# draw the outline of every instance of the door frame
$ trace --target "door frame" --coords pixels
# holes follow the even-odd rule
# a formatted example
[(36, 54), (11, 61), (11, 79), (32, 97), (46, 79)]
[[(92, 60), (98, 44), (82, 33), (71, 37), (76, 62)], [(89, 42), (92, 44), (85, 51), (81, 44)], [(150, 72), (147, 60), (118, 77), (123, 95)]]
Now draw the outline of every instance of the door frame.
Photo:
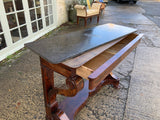
[(54, 23), (51, 25), (47, 26), (45, 26), (44, 22), (45, 22), (44, 13), (43, 0), (40, 0), (41, 8), (42, 13), (40, 13), (44, 15), (42, 15), (43, 27), (44, 25), (43, 29), (42, 29), (37, 32), (33, 33), (32, 29), (30, 16), (29, 11), (28, 1), (26, 0), (22, 0), (24, 11), (26, 22), (27, 29), (28, 33), (28, 35), (27, 37), (20, 40), (14, 43), (13, 44), (12, 39), (8, 22), (4, 5), (2, 0), (0, 0), (0, 6), (1, 4), (0, 11), (0, 19), (1, 25), (3, 30), (6, 43), (6, 47), (0, 50), (0, 61), (4, 59), (8, 56), (14, 53), (24, 47), (24, 44), (30, 42), (37, 40), (39, 38), (49, 32), (57, 27), (57, 9), (56, 0), (52, 0), (52, 10)]

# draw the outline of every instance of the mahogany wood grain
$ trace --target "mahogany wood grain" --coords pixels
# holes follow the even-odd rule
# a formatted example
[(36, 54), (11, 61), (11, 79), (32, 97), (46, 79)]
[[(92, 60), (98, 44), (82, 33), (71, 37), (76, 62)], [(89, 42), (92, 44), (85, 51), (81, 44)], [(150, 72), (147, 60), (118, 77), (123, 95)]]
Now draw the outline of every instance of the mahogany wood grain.
[[(116, 88), (118, 88), (119, 82), (119, 80), (115, 80), (117, 79), (113, 77), (112, 74), (109, 74), (95, 89), (91, 90), (88, 89), (89, 83), (88, 79), (84, 84), (84, 87), (76, 96), (72, 97), (68, 97), (63, 101), (60, 103), (59, 108), (60, 109), (63, 111), (65, 111), (65, 113), (68, 117), (70, 120), (74, 120), (74, 118), (79, 111), (84, 107), (87, 102), (87, 100), (98, 92), (103, 86), (111, 84), (112, 85)], [(66, 120), (64, 119), (63, 119), (61, 120)]]
[(137, 34), (134, 33), (129, 35), (119, 42), (117, 43), (119, 44), (116, 44), (108, 49), (106, 51), (112, 54), (115, 54), (120, 50), (126, 45), (130, 42), (137, 37)]
[(41, 60), (41, 67), (42, 77), (43, 87), (44, 99), (45, 103), (46, 115), (46, 119), (48, 120), (52, 120), (52, 113), (54, 110), (55, 112), (58, 106), (58, 102), (56, 100), (56, 94), (52, 95), (52, 101), (50, 100), (50, 96), (48, 94), (50, 90), (54, 87), (54, 77), (53, 70), (48, 68), (48, 67), (43, 64)]
[[(123, 39), (114, 45), (104, 51), (98, 55), (94, 57), (94, 58), (87, 62), (82, 66), (84, 66), (88, 68), (93, 70), (94, 71), (108, 60), (112, 57), (115, 55), (113, 54), (115, 54), (123, 48), (130, 42), (135, 38), (137, 37), (137, 34), (131, 34), (127, 36)], [(78, 70), (81, 68), (76, 69)]]
[(88, 76), (92, 74), (90, 73), (92, 73), (103, 64), (111, 58), (123, 48), (130, 42), (135, 38), (137, 37), (137, 34), (133, 34), (129, 35), (116, 44), (106, 50), (100, 54), (96, 56), (92, 59), (84, 64), (80, 67), (76, 69), (76, 74), (88, 80), (89, 80)]
[[(72, 89), (72, 86), (70, 89), (62, 90), (62, 88), (58, 88), (54, 87), (54, 75), (53, 73), (55, 69), (52, 69), (50, 65), (50, 63), (46, 63), (47, 61), (43, 60), (45, 59), (40, 58), (42, 74), (43, 88), (44, 92), (44, 96), (46, 112), (46, 119), (49, 120), (74, 120), (75, 115), (83, 108), (87, 101), (89, 97), (95, 94), (99, 91), (101, 87), (108, 84), (113, 84), (111, 85), (115, 86), (120, 83), (117, 81), (115, 85), (115, 81), (116, 79), (111, 77), (111, 75), (110, 75), (103, 80), (95, 89), (91, 91), (88, 89), (89, 83), (88, 79), (83, 85), (83, 83), (81, 77), (70, 77), (75, 75), (70, 75), (72, 76), (68, 77), (69, 81), (74, 82), (72, 81), (77, 81), (75, 85), (75, 87), (76, 89)], [(58, 105), (58, 103), (56, 100), (56, 95), (58, 94), (62, 94), (60, 95), (68, 96), (63, 102)], [(57, 71), (55, 72), (59, 72), (58, 69), (56, 69)], [(73, 90), (73, 91), (69, 91), (69, 90)], [(74, 71), (73, 74), (75, 74)], [(76, 90), (76, 93), (75, 91)], [(73, 97), (70, 97), (71, 96)]]
[[(119, 63), (131, 52), (138, 44), (143, 35), (131, 34), (124, 38), (119, 39), (111, 42), (105, 45), (85, 53), (86, 54), (80, 55), (80, 56), (58, 64), (53, 64), (40, 57), (41, 68), (42, 74), (43, 89), (44, 93), (44, 97), (46, 112), (46, 119), (49, 120), (74, 120), (75, 115), (84, 107), (89, 97), (90, 97), (95, 94), (104, 86), (109, 84), (113, 85), (114, 88), (119, 88), (119, 80), (116, 78), (114, 76), (111, 72), (118, 64)], [(66, 85), (68, 85), (68, 89), (64, 89), (62, 86), (58, 88), (54, 86), (54, 72), (56, 72), (66, 77)], [(66, 96), (66, 99), (60, 103), (57, 102), (56, 99), (57, 94), (63, 95)], [(82, 78), (82, 77), (87, 79), (89, 79), (84, 82)]]
[[(84, 87), (84, 83), (82, 78), (81, 77), (76, 75), (74, 71), (74, 69), (69, 69), (65, 66), (61, 67), (63, 66), (60, 64), (57, 65), (53, 64), (52, 64), (41, 58), (40, 59), (42, 75), (43, 89), (44, 93), (44, 97), (46, 112), (46, 119), (49, 120), (59, 120), (60, 118), (63, 119), (67, 120), (68, 117), (67, 116), (63, 111), (59, 110), (58, 109), (58, 102), (56, 100), (56, 95), (59, 94), (66, 96), (74, 96)], [(66, 82), (67, 82), (69, 89), (57, 88), (54, 85), (54, 71), (55, 71), (61, 74), (66, 76), (67, 78)], [(63, 72), (62, 74), (62, 71), (66, 73), (64, 74)], [(67, 72), (68, 74), (67, 76), (66, 74)], [(54, 68), (57, 67), (59, 68)]]
[(92, 72), (93, 74), (93, 70), (87, 67), (83, 66), (82, 66), (76, 70), (76, 74), (84, 78), (85, 79), (89, 80), (88, 77)]
[(84, 53), (85, 54), (80, 55), (77, 57), (67, 60), (61, 63), (72, 68), (77, 68), (81, 66), (87, 62), (101, 53), (107, 49), (111, 47), (122, 40), (123, 39), (126, 37), (122, 37), (122, 38), (112, 41), (106, 44), (101, 46), (89, 51)]
[(57, 71), (61, 74), (66, 77), (69, 77), (71, 75), (71, 71), (68, 66), (68, 71), (65, 65), (64, 67), (62, 64), (52, 64), (48, 62), (42, 58), (40, 58), (40, 60), (43, 64), (49, 68), (55, 70), (53, 71)]
[(133, 41), (132, 41), (122, 49), (116, 54), (102, 65), (98, 68), (88, 77), (90, 81), (89, 89), (93, 89), (108, 75), (113, 69), (114, 68), (130, 53), (138, 44), (139, 43), (141, 38), (142, 38), (143, 34), (138, 35)]

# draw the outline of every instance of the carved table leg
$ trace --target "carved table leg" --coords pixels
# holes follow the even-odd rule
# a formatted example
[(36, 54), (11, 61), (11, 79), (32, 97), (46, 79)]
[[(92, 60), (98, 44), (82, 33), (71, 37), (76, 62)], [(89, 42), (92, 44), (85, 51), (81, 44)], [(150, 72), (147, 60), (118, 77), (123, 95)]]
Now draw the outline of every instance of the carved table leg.
[(114, 75), (112, 74), (114, 73), (111, 73), (104, 79), (105, 83), (113, 85), (113, 87), (117, 89), (120, 88), (119, 85), (119, 79)]
[(48, 93), (49, 93), (49, 91), (53, 88), (54, 84), (54, 75), (53, 70), (52, 70), (45, 66), (41, 63), (41, 65), (42, 79), (43, 85), (44, 99), (45, 103), (46, 113), (46, 119), (49, 120), (53, 120), (52, 116), (52, 112), (56, 111), (56, 110), (58, 106), (58, 104), (56, 100), (56, 94), (52, 95), (52, 101), (49, 99), (51, 99)]
[[(46, 120), (74, 120), (74, 116), (83, 108), (86, 103), (88, 98), (98, 92), (104, 85), (111, 84), (116, 88), (118, 88), (119, 82), (113, 75), (112, 73), (107, 76), (97, 87), (92, 90), (89, 90), (88, 85), (89, 87), (89, 82), (88, 80), (84, 82), (82, 78), (76, 75), (75, 71), (73, 70), (71, 74), (67, 75), (66, 84), (68, 85), (69, 89), (63, 89), (63, 87), (58, 88), (54, 87), (54, 73), (53, 67), (50, 67), (49, 64), (44, 62), (45, 61), (41, 59), (41, 65), (42, 79), (43, 85), (44, 97), (46, 112)], [(59, 94), (60, 94), (68, 97), (58, 105), (58, 103), (56, 100), (56, 95)], [(62, 70), (61, 68), (60, 71)]]
[(65, 112), (70, 120), (74, 120), (75, 115), (84, 107), (89, 97), (93, 96), (94, 95), (104, 86), (110, 84), (114, 85), (115, 88), (118, 88), (119, 82), (116, 78), (114, 78), (112, 73), (111, 73), (102, 81), (101, 82), (95, 89), (91, 90), (90, 91), (88, 87), (89, 85), (89, 80), (87, 80), (85, 81), (83, 89), (77, 93), (77, 95), (73, 97), (66, 97), (66, 99), (62, 102), (61, 103), (59, 106), (60, 109), (64, 111), (65, 111)]
[(56, 96), (59, 91), (54, 87), (54, 71), (48, 67), (44, 65), (43, 66), (43, 61), (41, 61), (41, 67), (42, 77), (43, 87), (44, 97), (46, 112), (46, 120), (69, 120), (68, 116), (60, 109), (59, 110), (58, 102), (56, 100)]
[[(59, 88), (55, 87), (54, 84), (54, 71), (53, 67), (51, 67), (49, 63), (47, 63), (42, 59), (40, 59), (41, 63), (42, 80), (43, 84), (44, 99), (45, 103), (46, 113), (46, 120), (69, 120), (68, 115), (69, 113), (67, 113), (67, 116), (65, 112), (69, 109), (68, 108), (67, 106), (67, 110), (63, 111), (58, 104), (58, 102), (56, 100), (56, 95), (58, 94), (62, 95), (67, 96), (70, 98), (71, 98), (77, 94), (78, 92), (82, 90), (84, 86), (84, 82), (83, 79), (75, 74), (75, 70), (71, 75), (67, 75), (66, 84), (67, 84), (69, 88), (67, 89), (64, 88), (64, 86), (62, 86)], [(61, 71), (62, 69), (58, 70)], [(68, 111), (70, 112), (70, 110)], [(73, 118), (72, 116), (71, 118)], [(72, 102), (71, 103), (72, 105)]]

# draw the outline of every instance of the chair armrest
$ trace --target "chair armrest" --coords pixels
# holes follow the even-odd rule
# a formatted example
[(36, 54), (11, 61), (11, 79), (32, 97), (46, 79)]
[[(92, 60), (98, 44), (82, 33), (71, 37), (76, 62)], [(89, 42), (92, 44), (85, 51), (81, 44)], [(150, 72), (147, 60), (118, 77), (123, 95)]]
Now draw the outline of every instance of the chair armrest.
[(100, 9), (102, 5), (101, 3), (93, 3), (91, 9), (94, 9), (100, 12)]
[(107, 5), (103, 3), (98, 1), (95, 1), (95, 3), (100, 3), (101, 5), (101, 9), (104, 9), (106, 6)]
[(83, 5), (75, 5), (74, 8), (77, 9), (85, 9), (87, 8)]
[(75, 8), (77, 12), (77, 16), (79, 16), (86, 17), (87, 15), (87, 11), (85, 6), (83, 5), (75, 5), (74, 8)]

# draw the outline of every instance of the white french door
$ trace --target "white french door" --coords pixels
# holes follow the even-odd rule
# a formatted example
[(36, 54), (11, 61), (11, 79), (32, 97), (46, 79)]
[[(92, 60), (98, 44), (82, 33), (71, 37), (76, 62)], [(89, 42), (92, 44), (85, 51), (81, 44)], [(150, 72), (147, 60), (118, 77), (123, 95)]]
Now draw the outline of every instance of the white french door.
[(11, 54), (15, 52), (24, 46), (24, 43), (30, 42), (35, 40), (43, 35), (56, 27), (55, 21), (56, 21), (55, 13), (55, 5), (56, 7), (54, 0), (0, 0), (0, 49), (0, 60), (4, 59), (6, 57)]

